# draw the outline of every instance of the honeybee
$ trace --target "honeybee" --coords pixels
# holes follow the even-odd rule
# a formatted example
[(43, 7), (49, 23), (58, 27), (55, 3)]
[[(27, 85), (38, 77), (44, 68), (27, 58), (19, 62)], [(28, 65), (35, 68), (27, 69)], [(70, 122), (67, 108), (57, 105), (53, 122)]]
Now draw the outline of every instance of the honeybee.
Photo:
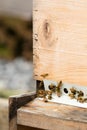
[(57, 91), (56, 90), (56, 86), (53, 84), (51, 84), (47, 87), (53, 92)]
[(77, 100), (78, 101), (81, 103), (84, 103), (85, 101), (85, 99), (81, 97), (78, 97)]
[(75, 99), (75, 95), (72, 93), (70, 93), (69, 96), (71, 99)]
[(70, 88), (71, 93), (73, 93), (75, 95), (77, 91), (76, 90), (76, 89), (72, 87), (73, 88)]
[(46, 95), (45, 91), (43, 90), (38, 90), (37, 96), (41, 98), (45, 97)]
[(41, 77), (46, 78), (49, 74), (47, 72), (46, 74), (42, 74)]
[(84, 96), (84, 93), (81, 91), (78, 92), (78, 97), (80, 97)]
[(56, 88), (57, 96), (60, 97), (62, 93), (61, 90), (62, 85), (62, 81), (61, 80)]
[(84, 100), (87, 104), (87, 98), (86, 98)]

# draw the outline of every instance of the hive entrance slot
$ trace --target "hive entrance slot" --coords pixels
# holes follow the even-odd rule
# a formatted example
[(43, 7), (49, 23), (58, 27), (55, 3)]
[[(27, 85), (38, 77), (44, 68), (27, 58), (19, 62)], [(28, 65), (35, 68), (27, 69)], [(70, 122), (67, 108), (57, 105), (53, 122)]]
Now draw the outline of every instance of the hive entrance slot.
[(67, 95), (68, 93), (68, 89), (66, 88), (64, 88), (64, 91)]
[[(37, 86), (38, 90), (38, 97), (42, 100), (48, 102), (53, 102), (60, 103), (68, 105), (71, 105), (84, 108), (87, 108), (87, 87), (83, 86), (78, 86), (73, 84), (63, 83), (62, 81), (58, 82), (49, 80), (44, 80), (40, 82), (39, 86)], [(42, 85), (44, 89), (42, 89), (41, 85)], [(43, 100), (44, 99), (46, 100)]]

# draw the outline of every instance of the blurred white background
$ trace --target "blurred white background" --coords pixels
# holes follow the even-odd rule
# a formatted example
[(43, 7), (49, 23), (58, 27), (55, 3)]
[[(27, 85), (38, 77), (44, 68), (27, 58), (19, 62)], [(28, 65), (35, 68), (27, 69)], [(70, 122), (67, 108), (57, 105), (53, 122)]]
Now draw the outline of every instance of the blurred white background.
[(3, 14), (14, 15), (25, 18), (30, 18), (32, 14), (32, 0), (0, 0), (0, 11), (1, 15), (3, 12)]

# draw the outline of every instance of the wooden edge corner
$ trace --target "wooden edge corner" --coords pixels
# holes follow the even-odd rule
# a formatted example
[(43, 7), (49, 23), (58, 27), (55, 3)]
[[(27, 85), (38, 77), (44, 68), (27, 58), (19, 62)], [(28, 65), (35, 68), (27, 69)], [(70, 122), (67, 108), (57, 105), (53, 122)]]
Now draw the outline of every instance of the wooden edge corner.
[(32, 93), (22, 95), (18, 95), (9, 97), (9, 130), (17, 130), (17, 124), (16, 121), (17, 123), (16, 117), (17, 119), (17, 109), (26, 104), (30, 101), (32, 101), (35, 97), (36, 99), (36, 92), (30, 92)]

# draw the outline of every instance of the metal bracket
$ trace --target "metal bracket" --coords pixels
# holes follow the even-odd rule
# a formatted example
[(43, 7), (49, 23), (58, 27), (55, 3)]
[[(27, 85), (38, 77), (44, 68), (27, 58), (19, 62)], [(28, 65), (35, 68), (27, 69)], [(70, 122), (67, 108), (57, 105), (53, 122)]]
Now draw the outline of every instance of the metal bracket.
[[(52, 99), (47, 101), (53, 102), (60, 103), (68, 105), (71, 105), (84, 108), (87, 108), (87, 87), (83, 86), (79, 86), (72, 84), (63, 83), (61, 89), (61, 95), (59, 98), (58, 95), (55, 93), (52, 94)], [(49, 80), (45, 80), (43, 81), (44, 83), (45, 90), (49, 90), (49, 85), (54, 84), (52, 85), (58, 86), (58, 82), (53, 81)], [(73, 89), (75, 92), (75, 89), (77, 93), (75, 94), (75, 98), (72, 97), (73, 93), (72, 92)], [(79, 93), (84, 94), (80, 96), (79, 94), (81, 94)]]

